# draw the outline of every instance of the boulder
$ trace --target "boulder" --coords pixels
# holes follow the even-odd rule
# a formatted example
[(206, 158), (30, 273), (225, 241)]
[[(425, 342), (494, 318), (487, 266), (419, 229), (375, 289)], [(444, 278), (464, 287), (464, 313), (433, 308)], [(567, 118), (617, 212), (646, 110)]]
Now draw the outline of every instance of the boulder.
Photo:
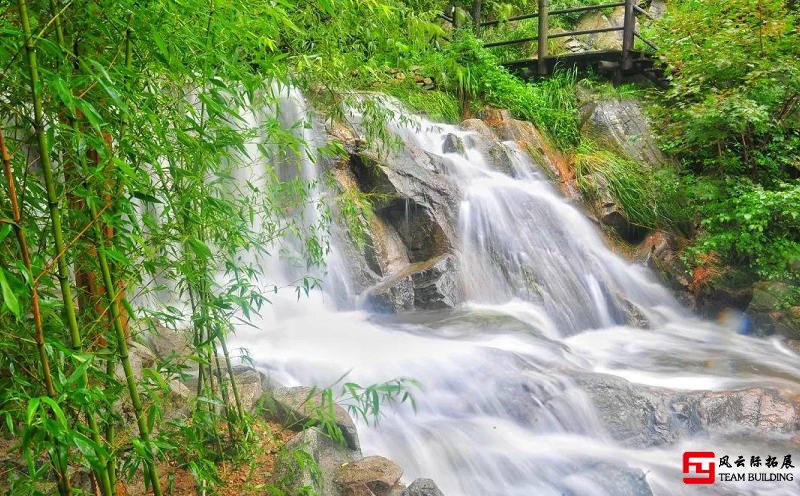
[(300, 432), (289, 440), (276, 461), (275, 470), (272, 476), (272, 483), (286, 495), (315, 494), (322, 496), (343, 496), (335, 482), (335, 478), (339, 469), (342, 465), (360, 458), (360, 453), (350, 449), (335, 442), (328, 437), (318, 428), (310, 428)]
[(151, 350), (161, 359), (166, 359), (171, 356), (175, 356), (183, 358), (191, 355), (193, 351), (192, 340), (192, 330), (171, 328), (156, 324), (153, 329), (154, 331), (147, 334), (146, 339)]
[(389, 276), (367, 291), (366, 299), (369, 305), (375, 310), (381, 312), (397, 313), (413, 309), (415, 300), (414, 295), (414, 287), (413, 280), (407, 272), (404, 270), (396, 274)]
[(493, 127), (505, 121), (513, 119), (509, 110), (491, 107), (485, 107), (478, 113), (478, 117), (484, 121), (489, 127)]
[(413, 309), (429, 309), (452, 308), (461, 303), (464, 297), (460, 284), (454, 257), (448, 253), (425, 261), (411, 264), (407, 266), (400, 271), (386, 278), (367, 292), (367, 301), (375, 309), (388, 312), (398, 312)]
[[(585, 14), (580, 18), (576, 26), (575, 30), (580, 31), (596, 29), (602, 29), (622, 26), (624, 23), (624, 7), (616, 7), (612, 13), (608, 15), (602, 12), (597, 11)], [(613, 31), (579, 36), (577, 39), (593, 50), (621, 50), (622, 46), (622, 31)]]
[(401, 496), (445, 496), (436, 485), (433, 480), (421, 478), (413, 481), (406, 489), (402, 491)]
[[(261, 399), (267, 420), (275, 421), (292, 430), (301, 430), (307, 427), (321, 424), (321, 416), (326, 415), (332, 405), (325, 401), (321, 393), (311, 388), (301, 386), (297, 387), (281, 387), (267, 393)], [(334, 402), (333, 407), (333, 419), (325, 419), (333, 422), (340, 430), (346, 444), (351, 450), (359, 450), (360, 448), (356, 427), (352, 419), (345, 409)]]
[(463, 301), (464, 297), (457, 272), (455, 260), (452, 255), (447, 254), (417, 265), (417, 271), (411, 274), (414, 292), (414, 306), (419, 309), (428, 309), (451, 308), (455, 307)]
[(652, 491), (646, 479), (645, 473), (640, 469), (600, 462), (592, 464), (584, 469), (565, 478), (564, 484), (568, 489), (563, 495), (568, 496), (578, 496), (591, 493), (606, 494), (611, 494), (615, 496), (652, 496)]
[(602, 174), (592, 174), (586, 177), (592, 188), (592, 194), (590, 195), (593, 209), (597, 218), (601, 224), (611, 227), (620, 235), (624, 237), (632, 229), (622, 205), (620, 205), (612, 193), (607, 180)]
[(466, 155), (465, 148), (464, 144), (461, 138), (452, 133), (448, 133), (444, 138), (442, 146), (442, 153), (455, 153), (464, 156)]
[(459, 128), (466, 131), (474, 131), (479, 135), (489, 140), (496, 140), (497, 138), (492, 130), (483, 120), (475, 118), (471, 118), (465, 120), (460, 123)]
[(665, 158), (656, 142), (648, 120), (637, 101), (630, 98), (608, 98), (597, 94), (584, 85), (579, 85), (577, 94), (580, 105), (579, 127), (582, 135), (592, 140), (601, 146), (613, 150), (623, 156), (642, 163), (644, 167), (655, 167), (667, 163)]
[(378, 214), (394, 225), (407, 248), (410, 262), (420, 261), (445, 252), (456, 243), (455, 227), (457, 219), (460, 194), (456, 186), (448, 176), (449, 160), (429, 153), (410, 144), (392, 150), (390, 155), (380, 157), (373, 153), (363, 153), (352, 160), (353, 171), (358, 181), (360, 190), (373, 196), (373, 207)]
[(599, 374), (583, 374), (576, 378), (578, 386), (586, 392), (597, 408), (603, 423), (611, 436), (626, 446), (638, 448), (671, 444), (680, 438), (712, 433), (751, 432), (757, 435), (790, 433), (794, 431), (798, 418), (797, 406), (791, 398), (776, 390), (767, 388), (752, 388), (730, 391), (691, 391), (685, 392), (633, 384), (618, 377)]
[(497, 109), (492, 109), (485, 121), (499, 139), (505, 141), (514, 141), (520, 150), (528, 152), (533, 162), (539, 166), (554, 180), (558, 180), (563, 193), (570, 198), (575, 199), (579, 197), (574, 186), (574, 174), (567, 159), (561, 152), (551, 145), (541, 132), (530, 122), (512, 119), (508, 111), (501, 111)]
[(339, 468), (335, 477), (335, 482), (342, 490), (342, 496), (389, 496), (399, 481), (403, 471), (397, 464), (381, 456), (369, 456), (357, 461), (344, 464)]
[(799, 289), (793, 285), (776, 281), (760, 281), (753, 286), (753, 296), (747, 308), (747, 313), (750, 317), (754, 328), (759, 334), (779, 334), (794, 339), (800, 338), (800, 306), (791, 305), (797, 301)]
[(263, 381), (263, 377), (258, 371), (250, 367), (242, 366), (234, 367), (234, 375), (236, 382), (243, 409), (246, 411), (251, 412), (265, 392), (262, 385)]

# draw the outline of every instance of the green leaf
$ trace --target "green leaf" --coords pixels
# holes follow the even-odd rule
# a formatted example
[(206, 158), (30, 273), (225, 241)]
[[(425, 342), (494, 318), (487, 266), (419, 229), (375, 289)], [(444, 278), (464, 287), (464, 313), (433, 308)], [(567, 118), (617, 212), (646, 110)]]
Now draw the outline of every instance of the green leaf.
[(2, 224), (0, 227), (0, 243), (5, 239), (10, 232), (12, 227), (8, 224)]
[(20, 305), (6, 278), (5, 273), (1, 267), (0, 269), (0, 288), (3, 298), (3, 305), (15, 316), (17, 320), (21, 320), (21, 310)]
[(212, 257), (212, 253), (209, 247), (205, 243), (201, 241), (196, 239), (191, 238), (186, 241), (190, 247), (199, 258), (206, 259)]
[(35, 397), (30, 399), (27, 406), (26, 413), (26, 426), (30, 427), (33, 423), (34, 416), (38, 410), (40, 403), (40, 397)]

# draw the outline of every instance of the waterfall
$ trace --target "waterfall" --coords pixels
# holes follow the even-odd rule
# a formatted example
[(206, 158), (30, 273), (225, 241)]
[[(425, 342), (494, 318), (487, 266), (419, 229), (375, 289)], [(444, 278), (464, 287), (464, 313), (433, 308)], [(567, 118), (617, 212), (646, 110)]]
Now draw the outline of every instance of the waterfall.
[[(608, 250), (595, 227), (580, 211), (560, 197), (536, 165), (512, 143), (504, 143), (512, 160), (511, 173), (493, 168), (475, 133), (417, 118), (408, 121), (397, 117), (386, 126), (404, 144), (437, 159), (444, 169), (436, 171), (456, 192), (451, 211), (453, 242), (466, 301), (457, 308), (392, 315), (374, 313), (353, 303), (359, 301), (342, 249), (342, 226), (332, 225), (327, 269), (318, 273), (323, 287), (298, 300), (292, 291), (280, 291), (251, 325), (238, 325), (234, 345), (248, 348), (256, 366), (282, 384), (328, 386), (342, 376), (365, 385), (408, 375), (420, 381), (416, 412), (407, 405), (384, 409), (379, 425), (358, 425), (364, 453), (388, 456), (406, 469), (404, 479), (432, 477), (448, 496), (610, 495), (736, 494), (797, 495), (798, 483), (732, 483), (694, 488), (681, 483), (681, 454), (690, 450), (749, 455), (784, 455), (797, 445), (789, 432), (712, 424), (699, 435), (691, 415), (681, 417), (680, 405), (707, 405), (755, 387), (798, 388), (800, 373), (797, 356), (777, 341), (754, 339), (688, 314), (645, 268), (627, 262)], [(299, 93), (290, 92), (279, 103), (284, 127), (309, 118)], [(282, 179), (318, 179), (321, 165), (303, 157), (301, 167), (290, 173), (291, 159), (282, 167)], [(284, 254), (263, 261), (265, 275), (281, 274), (280, 284), (287, 284), (299, 273), (287, 266)], [(319, 125), (294, 127), (312, 145), (320, 139)], [(448, 134), (465, 142), (464, 151), (442, 152)], [(402, 222), (409, 224), (415, 206), (406, 199), (399, 208)], [(258, 164), (249, 164), (239, 179), (257, 182)], [(318, 221), (313, 208), (300, 213), (308, 226)], [(631, 312), (647, 322), (647, 330), (631, 325)]]

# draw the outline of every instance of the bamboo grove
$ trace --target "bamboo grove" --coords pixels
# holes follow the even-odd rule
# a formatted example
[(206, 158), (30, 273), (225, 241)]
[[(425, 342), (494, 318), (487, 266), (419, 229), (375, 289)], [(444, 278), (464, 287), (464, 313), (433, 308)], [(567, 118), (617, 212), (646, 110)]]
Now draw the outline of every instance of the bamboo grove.
[[(293, 29), (282, 2), (217, 1), (23, 1), (0, 3), (0, 145), (4, 178), (0, 204), (0, 284), (3, 296), (0, 322), (0, 436), (12, 439), (26, 466), (4, 468), (13, 494), (81, 494), (80, 473), (89, 473), (92, 491), (107, 496), (117, 493), (120, 483), (142, 473), (153, 495), (162, 495), (156, 460), (182, 458), (201, 486), (215, 483), (214, 462), (248, 441), (250, 433), (233, 376), (232, 359), (226, 340), (234, 315), (255, 313), (266, 300), (253, 284), (257, 272), (239, 257), (245, 251), (265, 254), (283, 234), (297, 231), (286, 211), (309, 200), (307, 184), (276, 184), (274, 192), (242, 187), (232, 180), (232, 168), (246, 157), (246, 143), (258, 142), (264, 158), (273, 144), (300, 152), (305, 144), (271, 117), (257, 122), (241, 114), (257, 100), (270, 107), (270, 89), (285, 83), (280, 55), (268, 49), (280, 32)], [(192, 327), (192, 360), (162, 362), (137, 376), (128, 348), (143, 336), (176, 326)], [(171, 379), (186, 373), (197, 373), (196, 396), (189, 419), (162, 418)], [(151, 305), (157, 298), (186, 305)], [(264, 228), (254, 228), (255, 217), (267, 219)], [(318, 262), (319, 254), (310, 253), (308, 263)]]

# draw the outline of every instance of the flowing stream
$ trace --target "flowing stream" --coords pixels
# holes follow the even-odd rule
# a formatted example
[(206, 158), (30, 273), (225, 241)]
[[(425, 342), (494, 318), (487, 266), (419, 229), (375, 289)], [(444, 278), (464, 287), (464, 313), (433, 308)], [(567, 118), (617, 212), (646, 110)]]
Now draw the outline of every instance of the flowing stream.
[[(648, 270), (619, 258), (607, 248), (593, 223), (561, 197), (527, 156), (513, 150), (513, 175), (494, 170), (480, 150), (470, 145), (469, 132), (419, 119), (413, 127), (390, 121), (390, 131), (407, 143), (447, 160), (447, 175), (459, 190), (456, 252), (467, 302), (455, 309), (388, 314), (368, 312), (348, 283), (348, 264), (338, 248), (336, 225), (322, 288), (298, 299), (293, 291), (279, 291), (250, 326), (238, 326), (233, 347), (247, 347), (256, 365), (282, 384), (329, 386), (347, 372), (347, 379), (365, 385), (408, 376), (420, 381), (416, 412), (408, 405), (384, 408), (379, 426), (359, 424), (363, 454), (381, 454), (405, 468), (404, 482), (419, 477), (432, 477), (447, 496), (748, 494), (781, 495), (800, 494), (799, 482), (734, 482), (692, 487), (682, 484), (681, 459), (683, 451), (714, 451), (717, 455), (777, 457), (792, 453), (800, 460), (794, 428), (768, 431), (720, 422), (711, 427), (698, 420), (703, 411), (681, 412), (704, 396), (711, 405), (724, 401), (725, 395), (757, 387), (800, 392), (800, 358), (776, 339), (759, 339), (737, 334), (734, 329), (698, 319), (682, 308)], [(291, 91), (281, 102), (281, 116), (287, 125), (305, 115), (303, 99)], [(276, 257), (265, 263), (264, 271), (285, 284), (295, 279), (298, 273)], [(466, 153), (442, 153), (442, 143), (448, 133), (464, 138)], [(631, 311), (650, 324), (647, 330), (625, 325)], [(317, 165), (305, 158), (301, 168), (304, 178), (318, 177)], [(320, 130), (315, 125), (300, 131), (310, 143), (319, 142)], [(258, 165), (242, 172), (242, 179), (258, 180)]]

